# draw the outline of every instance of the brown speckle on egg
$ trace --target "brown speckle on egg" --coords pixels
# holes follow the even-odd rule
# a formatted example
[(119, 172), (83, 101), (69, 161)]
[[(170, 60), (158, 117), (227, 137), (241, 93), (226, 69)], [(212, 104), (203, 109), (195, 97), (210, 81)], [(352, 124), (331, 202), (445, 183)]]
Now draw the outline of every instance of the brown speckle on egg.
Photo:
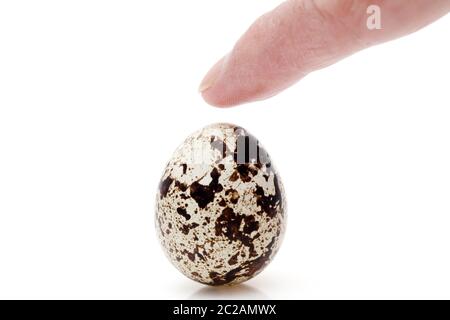
[(156, 200), (156, 221), (158, 235), (165, 252), (176, 267), (189, 278), (208, 285), (220, 285), (241, 283), (257, 275), (272, 259), (280, 246), (285, 227), (285, 203), (284, 190), (279, 177), (267, 153), (257, 140), (243, 128), (229, 124), (213, 124), (193, 134), (177, 149), (169, 162), (161, 179)]

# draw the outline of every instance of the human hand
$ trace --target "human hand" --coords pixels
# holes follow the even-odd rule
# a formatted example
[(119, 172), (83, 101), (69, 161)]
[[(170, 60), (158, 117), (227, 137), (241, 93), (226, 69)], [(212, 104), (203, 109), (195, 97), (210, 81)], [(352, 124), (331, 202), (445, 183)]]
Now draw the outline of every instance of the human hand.
[[(286, 89), (312, 71), (328, 66), (362, 49), (409, 34), (425, 26), (450, 12), (450, 0), (287, 0), (275, 9), (259, 18), (238, 41), (230, 53), (223, 58), (207, 73), (199, 88), (204, 99), (211, 105), (226, 107), (268, 98)], [(380, 11), (381, 29), (371, 27), (369, 19), (378, 19), (370, 13), (377, 14), (377, 7)]]

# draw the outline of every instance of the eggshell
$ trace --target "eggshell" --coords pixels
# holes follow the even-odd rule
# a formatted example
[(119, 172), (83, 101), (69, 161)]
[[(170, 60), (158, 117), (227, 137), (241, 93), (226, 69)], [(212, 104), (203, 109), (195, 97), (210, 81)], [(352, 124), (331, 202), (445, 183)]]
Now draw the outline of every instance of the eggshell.
[(284, 190), (279, 176), (268, 154), (258, 141), (244, 129), (236, 125), (220, 123), (211, 125), (189, 136), (176, 151), (167, 165), (160, 182), (156, 200), (156, 221), (157, 231), (162, 247), (173, 264), (186, 276), (201, 283), (211, 285), (237, 284), (254, 277), (269, 263), (279, 249), (285, 229), (285, 201)]

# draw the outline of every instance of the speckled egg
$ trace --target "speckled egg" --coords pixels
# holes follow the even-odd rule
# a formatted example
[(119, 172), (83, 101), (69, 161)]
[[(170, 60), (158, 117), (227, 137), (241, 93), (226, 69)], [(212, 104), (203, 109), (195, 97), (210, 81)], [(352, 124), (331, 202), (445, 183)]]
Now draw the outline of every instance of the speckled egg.
[(167, 165), (159, 185), (156, 202), (156, 220), (157, 232), (163, 248), (170, 260), (184, 275), (203, 284), (214, 285), (237, 284), (254, 277), (270, 262), (280, 247), (285, 227), (286, 216), (284, 190), (278, 174), (266, 151), (256, 139), (244, 129), (236, 125), (220, 123), (208, 126), (188, 137), (176, 151)]

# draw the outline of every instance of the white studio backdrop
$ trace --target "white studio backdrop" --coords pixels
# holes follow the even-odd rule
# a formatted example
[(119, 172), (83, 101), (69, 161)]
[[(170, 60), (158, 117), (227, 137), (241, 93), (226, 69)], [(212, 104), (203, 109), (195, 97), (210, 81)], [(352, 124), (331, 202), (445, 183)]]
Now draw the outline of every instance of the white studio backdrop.
[[(450, 197), (450, 179), (449, 16), (413, 35), (358, 53), (327, 69), (313, 73), (292, 88), (272, 99), (231, 109), (219, 109), (208, 106), (196, 91), (200, 81), (211, 65), (231, 48), (234, 42), (256, 17), (275, 6), (279, 1), (88, 1), (0, 1), (0, 298), (90, 298), (161, 299), (230, 298), (302, 299), (329, 298), (450, 298)], [(192, 132), (213, 122), (232, 122), (247, 128), (266, 146), (280, 172), (288, 195), (288, 230), (279, 254), (264, 272), (244, 285), (230, 289), (214, 289), (194, 283), (172, 267), (159, 247), (154, 228), (154, 199), (159, 178), (174, 149)]]

